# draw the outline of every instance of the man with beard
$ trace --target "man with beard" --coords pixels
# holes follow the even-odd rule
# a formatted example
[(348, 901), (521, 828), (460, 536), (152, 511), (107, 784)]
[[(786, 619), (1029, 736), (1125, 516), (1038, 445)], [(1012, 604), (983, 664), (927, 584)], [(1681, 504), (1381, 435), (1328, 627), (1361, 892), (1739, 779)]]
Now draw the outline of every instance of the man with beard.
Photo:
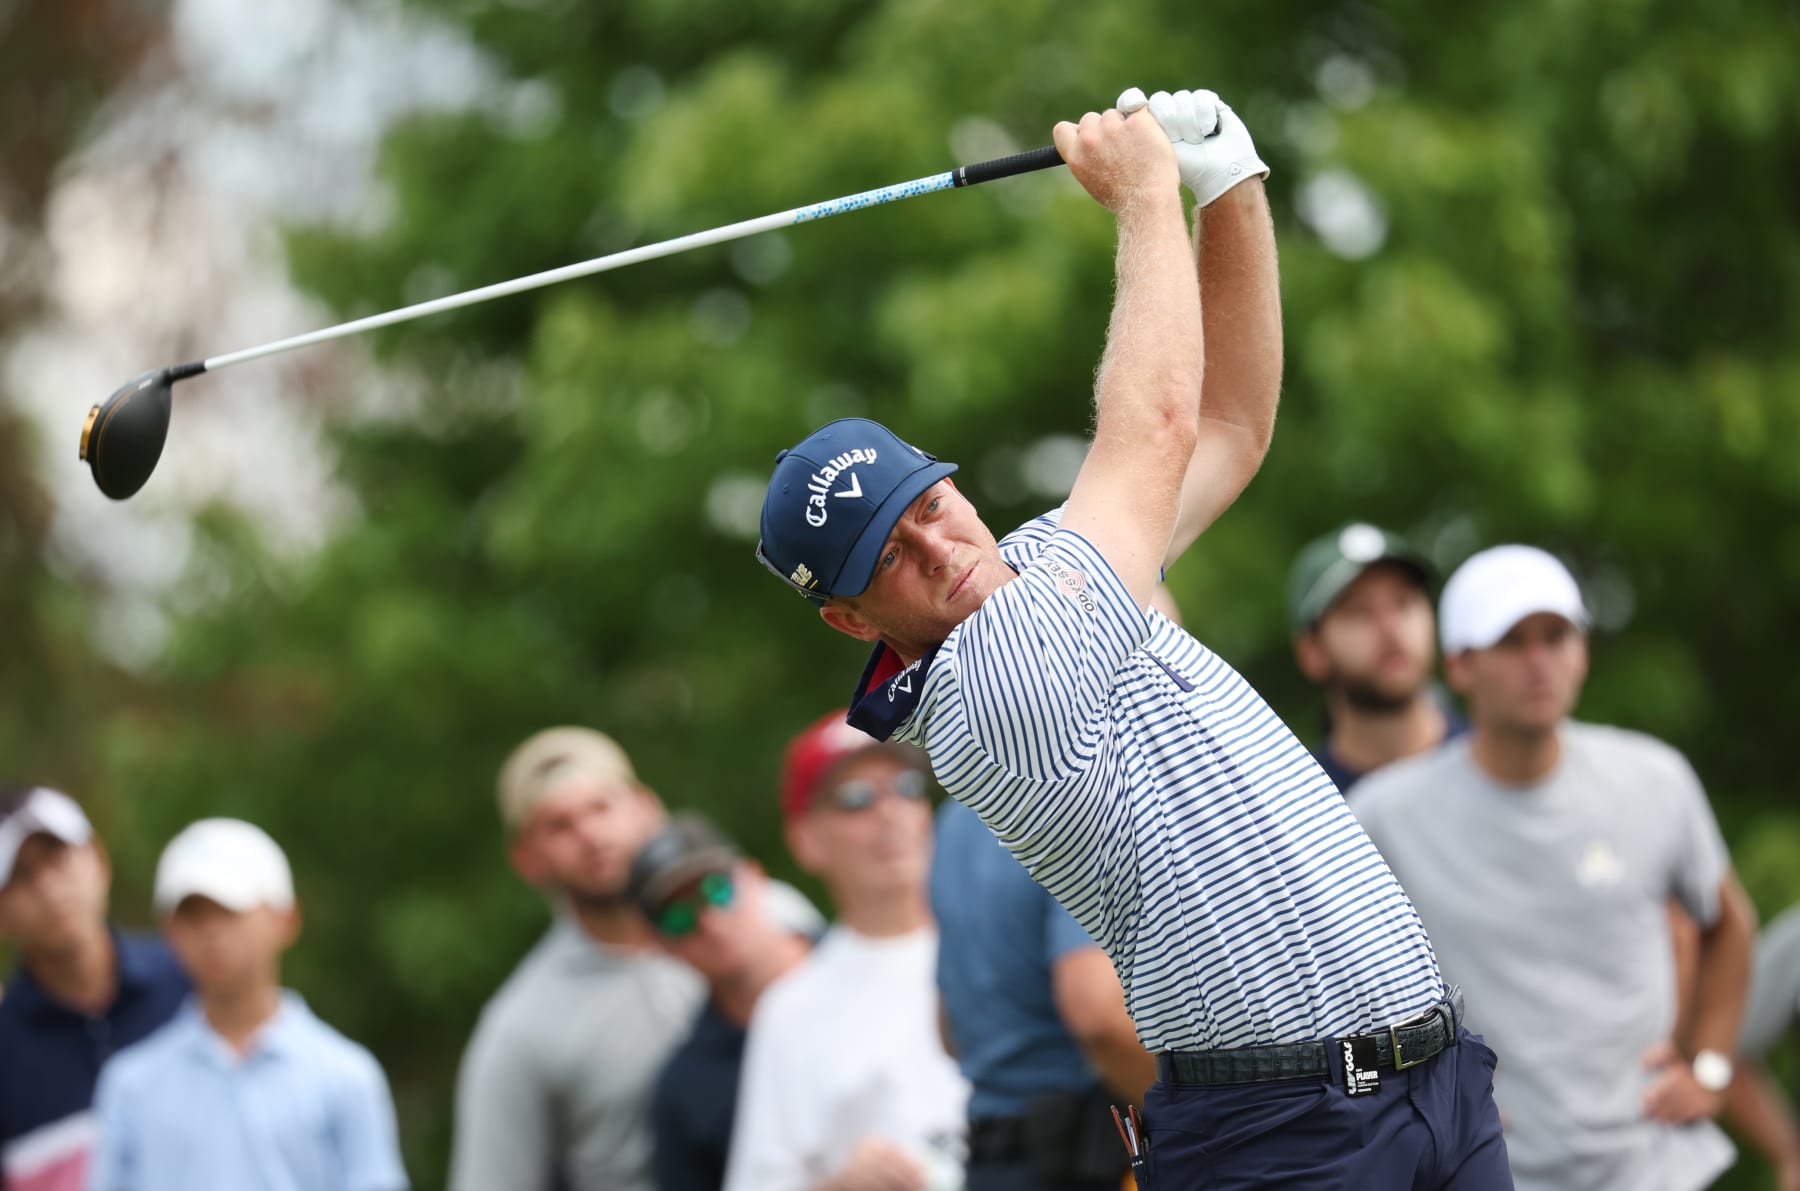
[(1430, 750), (1467, 730), (1465, 721), (1445, 708), (1430, 677), (1435, 659), (1434, 618), (1428, 594), (1430, 566), (1404, 539), (1369, 524), (1353, 522), (1312, 542), (1298, 554), (1289, 576), (1288, 605), (1296, 659), (1303, 674), (1325, 692), (1327, 737), (1313, 755), (1345, 796), (1364, 775), (1388, 763)]
[(541, 732), (517, 748), (500, 771), (499, 802), (513, 868), (551, 900), (557, 918), (548, 933), (485, 1008), (459, 1073), (452, 1191), (648, 1191), (652, 1186), (648, 1102), (657, 1074), (693, 1020), (705, 994), (697, 974), (656, 946), (654, 932), (626, 891), (630, 861), (663, 824), (666, 815), (657, 796), (639, 782), (626, 755), (612, 739), (589, 729), (564, 727)]

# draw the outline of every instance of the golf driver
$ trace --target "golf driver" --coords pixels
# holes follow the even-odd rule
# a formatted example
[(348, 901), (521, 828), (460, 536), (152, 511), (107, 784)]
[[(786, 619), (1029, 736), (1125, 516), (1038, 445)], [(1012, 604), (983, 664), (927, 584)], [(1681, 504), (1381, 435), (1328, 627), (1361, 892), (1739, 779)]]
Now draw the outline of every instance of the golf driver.
[(127, 383), (89, 411), (81, 432), (80, 451), (102, 493), (115, 500), (125, 500), (140, 490), (154, 470), (162, 452), (171, 414), (171, 388), (176, 381), (244, 362), (664, 256), (937, 191), (968, 186), (1063, 164), (1053, 145), (1018, 154), (964, 166), (946, 172), (711, 229), (411, 305), (236, 352), (150, 371)]

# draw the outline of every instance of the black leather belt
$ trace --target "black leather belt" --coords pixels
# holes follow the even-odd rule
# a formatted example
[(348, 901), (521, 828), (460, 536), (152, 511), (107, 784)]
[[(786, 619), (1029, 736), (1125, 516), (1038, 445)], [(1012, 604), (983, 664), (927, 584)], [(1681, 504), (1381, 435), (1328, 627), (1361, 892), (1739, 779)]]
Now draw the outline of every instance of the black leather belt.
[(1166, 1084), (1197, 1086), (1240, 1084), (1299, 1078), (1330, 1078), (1341, 1070), (1336, 1061), (1339, 1046), (1345, 1042), (1373, 1041), (1379, 1069), (1397, 1072), (1421, 1064), (1455, 1043), (1463, 1017), (1463, 1000), (1459, 989), (1452, 988), (1447, 997), (1416, 1017), (1370, 1034), (1323, 1041), (1204, 1051), (1166, 1051), (1156, 1055), (1158, 1078)]

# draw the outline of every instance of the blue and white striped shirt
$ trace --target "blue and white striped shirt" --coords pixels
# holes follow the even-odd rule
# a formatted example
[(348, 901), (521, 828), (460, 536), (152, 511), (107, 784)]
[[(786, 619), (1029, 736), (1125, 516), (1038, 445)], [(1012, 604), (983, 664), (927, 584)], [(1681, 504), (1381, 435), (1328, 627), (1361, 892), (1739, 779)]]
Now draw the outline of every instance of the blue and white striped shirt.
[(1001, 554), (1020, 576), (997, 590), (935, 650), (904, 670), (883, 646), (870, 661), (851, 721), (873, 734), (922, 744), (944, 789), (971, 808), (1114, 959), (1143, 1045), (1152, 1050), (1195, 1050), (1327, 1039), (1375, 1029), (1419, 1013), (1445, 994), (1432, 949), (1411, 903), (1323, 771), (1250, 685), (1232, 668), (1167, 618), (1141, 609), (1104, 557), (1079, 534), (1058, 528), (1060, 509), (1027, 523), (1000, 542)]

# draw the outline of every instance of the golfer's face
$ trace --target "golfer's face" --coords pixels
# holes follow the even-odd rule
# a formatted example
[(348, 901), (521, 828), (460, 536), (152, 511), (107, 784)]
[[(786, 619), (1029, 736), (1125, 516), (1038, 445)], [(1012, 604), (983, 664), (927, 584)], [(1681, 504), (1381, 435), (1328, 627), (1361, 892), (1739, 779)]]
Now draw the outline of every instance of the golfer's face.
[(914, 650), (940, 643), (1012, 574), (999, 555), (997, 544), (972, 505), (948, 479), (935, 484), (913, 502), (888, 538), (867, 591), (850, 602), (860, 616), (880, 629), (883, 636)]

